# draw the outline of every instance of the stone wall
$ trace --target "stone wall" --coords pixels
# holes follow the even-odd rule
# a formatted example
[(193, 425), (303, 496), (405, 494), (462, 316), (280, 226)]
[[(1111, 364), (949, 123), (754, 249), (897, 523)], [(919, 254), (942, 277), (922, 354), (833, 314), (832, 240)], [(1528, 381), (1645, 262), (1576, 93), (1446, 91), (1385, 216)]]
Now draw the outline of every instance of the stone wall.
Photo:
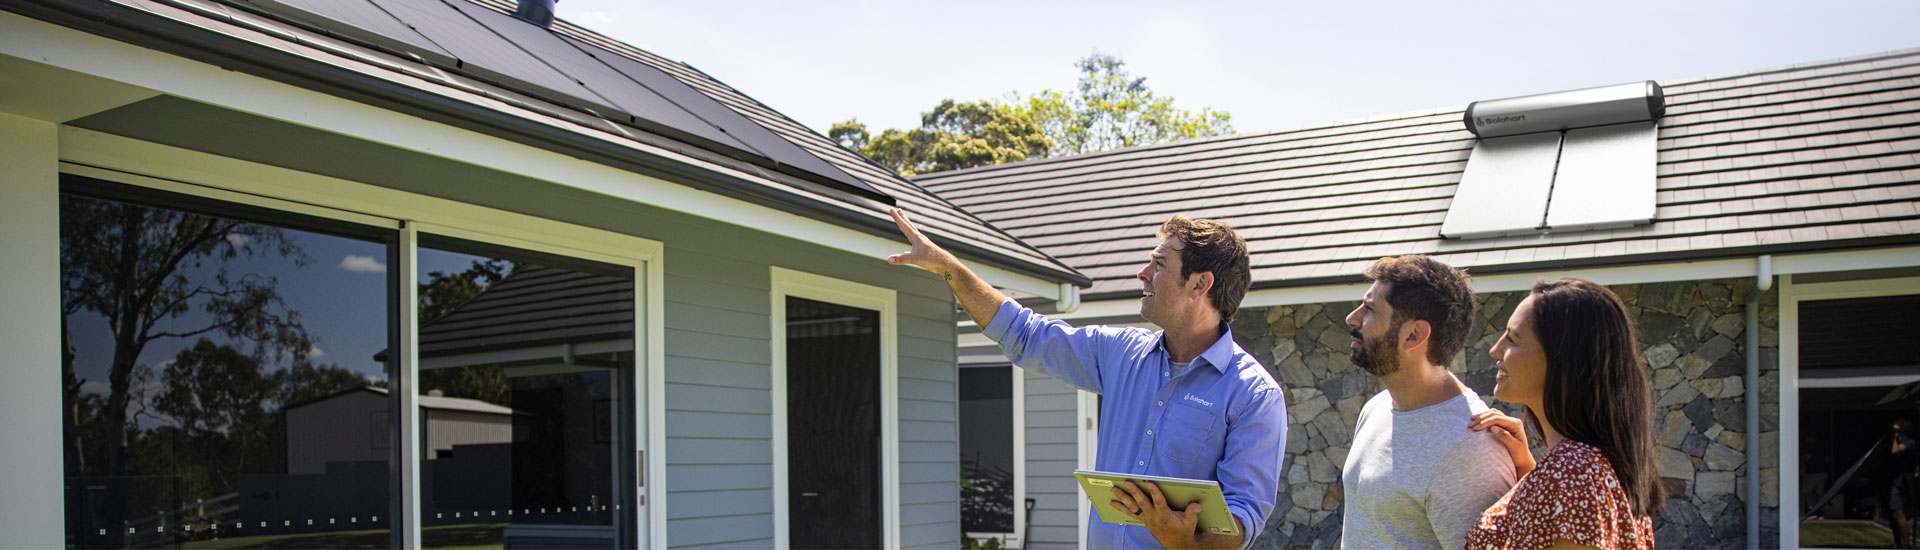
[[(1736, 548), (1777, 546), (1777, 291), (1761, 298), (1761, 379), (1757, 385), (1745, 381), (1744, 309), (1753, 280), (1733, 279), (1611, 286), (1626, 301), (1637, 322), (1655, 390), (1660, 470), (1670, 498), (1654, 518), (1658, 548)], [(1233, 327), (1242, 347), (1257, 355), (1287, 390), (1290, 430), (1279, 502), (1255, 548), (1326, 548), (1338, 546), (1344, 497), (1340, 477), (1361, 406), (1383, 386), (1348, 361), (1349, 335), (1344, 319), (1357, 302), (1339, 302), (1242, 310)], [(1479, 309), (1467, 350), (1448, 367), (1488, 402), (1520, 417), (1520, 407), (1496, 402), (1491, 396), (1496, 369), (1487, 353), (1525, 292), (1479, 294)], [(1744, 542), (1747, 463), (1744, 450), (1756, 438), (1760, 447), (1762, 534), (1756, 546)], [(1746, 426), (1744, 402), (1757, 386), (1763, 403), (1760, 429)]]

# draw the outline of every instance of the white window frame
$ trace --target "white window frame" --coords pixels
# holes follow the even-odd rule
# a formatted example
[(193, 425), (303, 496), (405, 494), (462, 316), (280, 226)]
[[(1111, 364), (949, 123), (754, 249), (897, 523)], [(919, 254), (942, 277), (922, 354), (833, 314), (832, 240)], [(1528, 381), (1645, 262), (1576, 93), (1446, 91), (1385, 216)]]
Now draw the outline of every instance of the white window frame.
[(880, 313), (881, 453), (881, 548), (898, 548), (900, 542), (898, 351), (897, 295), (894, 290), (771, 265), (770, 269), (771, 417), (772, 421), (774, 548), (790, 548), (790, 483), (787, 399), (788, 377), (786, 361), (786, 297), (793, 297), (876, 311)]
[(1920, 277), (1883, 278), (1833, 282), (1796, 284), (1792, 275), (1781, 276), (1779, 296), (1779, 439), (1778, 454), (1779, 528), (1779, 548), (1799, 548), (1799, 451), (1800, 444), (1799, 407), (1799, 303), (1809, 301), (1920, 294)]
[[(633, 440), (652, 457), (665, 456), (664, 372), (664, 247), (661, 242), (563, 222), (199, 152), (62, 125), (59, 144), (60, 172), (164, 191), (398, 231), (399, 263), (393, 267), (404, 282), (417, 279), (417, 241), (421, 232), (628, 267), (635, 269), (636, 363), (632, 377), (636, 397), (644, 403), (645, 423), (635, 422)], [(402, 463), (397, 466), (403, 478), (401, 499), (410, 517), (392, 525), (408, 527), (403, 534), (406, 547), (418, 547), (421, 533), (418, 464), (418, 412), (414, 392), (402, 391)], [(651, 548), (666, 548), (666, 484), (655, 481), (639, 489), (643, 516), (635, 515), (634, 533)], [(401, 361), (402, 383), (418, 378), (417, 301), (413, 285), (402, 284), (400, 301)], [(643, 481), (665, 480), (665, 460), (648, 459), (641, 474)]]

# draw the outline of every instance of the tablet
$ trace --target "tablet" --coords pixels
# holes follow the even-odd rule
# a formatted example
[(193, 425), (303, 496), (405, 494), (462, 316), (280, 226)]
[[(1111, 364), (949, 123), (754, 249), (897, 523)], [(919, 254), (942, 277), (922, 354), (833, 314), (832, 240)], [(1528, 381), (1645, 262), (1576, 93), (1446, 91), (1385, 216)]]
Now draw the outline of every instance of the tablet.
[[(1124, 483), (1129, 480), (1154, 482), (1166, 498), (1170, 509), (1180, 512), (1193, 502), (1200, 502), (1205, 505), (1198, 519), (1198, 529), (1202, 532), (1226, 535), (1238, 535), (1234, 518), (1228, 509), (1220, 486), (1216, 481), (1165, 477), (1136, 474), (1124, 474), (1086, 470), (1075, 470), (1075, 477), (1103, 521), (1116, 524), (1145, 525), (1110, 505), (1115, 498), (1110, 490), (1118, 486), (1124, 491)], [(1144, 486), (1140, 491), (1151, 495)]]

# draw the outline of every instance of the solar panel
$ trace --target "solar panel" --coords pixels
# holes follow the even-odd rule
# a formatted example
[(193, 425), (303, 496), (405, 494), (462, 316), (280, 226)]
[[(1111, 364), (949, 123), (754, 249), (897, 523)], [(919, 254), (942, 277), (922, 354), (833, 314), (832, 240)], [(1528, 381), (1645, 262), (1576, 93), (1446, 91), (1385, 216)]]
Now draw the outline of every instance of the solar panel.
[(428, 61), (451, 66), (456, 62), (452, 55), (369, 0), (244, 0), (261, 10), (296, 19), (319, 27), (335, 34), (352, 38), (398, 51), (417, 54)]
[(578, 82), (543, 62), (477, 21), (474, 16), (484, 11), (493, 16), (508, 17), (460, 0), (448, 3), (437, 0), (385, 0), (379, 5), (460, 60), (458, 69), (528, 91), (544, 91), (556, 95), (558, 101), (607, 113), (618, 111), (610, 102), (598, 96)]
[(1546, 218), (1548, 226), (1556, 231), (1624, 227), (1651, 221), (1655, 214), (1656, 146), (1658, 130), (1652, 121), (1570, 130), (1566, 132)]
[(840, 187), (846, 187), (890, 200), (886, 194), (841, 170), (678, 79), (655, 67), (571, 38), (564, 38), (567, 42), (586, 52), (596, 52), (596, 57), (624, 75), (746, 144), (751, 152), (781, 165), (783, 172)]
[(1475, 146), (1440, 231), (1445, 238), (1466, 238), (1487, 237), (1534, 232), (1540, 227), (1546, 207), (1560, 147), (1561, 135), (1558, 131), (1514, 136), (1482, 139)]
[(687, 134), (737, 149), (750, 150), (747, 146), (679, 106), (642, 86), (595, 58), (591, 53), (574, 47), (549, 30), (492, 10), (461, 2), (454, 2), (463, 12), (521, 49), (610, 102), (621, 113), (643, 119), (642, 126), (654, 131)]

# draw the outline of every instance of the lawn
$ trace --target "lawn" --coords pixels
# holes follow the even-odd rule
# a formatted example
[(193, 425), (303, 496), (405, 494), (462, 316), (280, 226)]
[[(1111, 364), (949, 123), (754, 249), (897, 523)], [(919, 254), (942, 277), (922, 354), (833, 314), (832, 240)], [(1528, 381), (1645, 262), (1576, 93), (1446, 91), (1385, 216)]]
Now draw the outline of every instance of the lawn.
[(1867, 520), (1809, 520), (1802, 523), (1800, 529), (1800, 545), (1805, 547), (1850, 548), (1885, 548), (1892, 547), (1894, 542), (1891, 529), (1879, 523)]

